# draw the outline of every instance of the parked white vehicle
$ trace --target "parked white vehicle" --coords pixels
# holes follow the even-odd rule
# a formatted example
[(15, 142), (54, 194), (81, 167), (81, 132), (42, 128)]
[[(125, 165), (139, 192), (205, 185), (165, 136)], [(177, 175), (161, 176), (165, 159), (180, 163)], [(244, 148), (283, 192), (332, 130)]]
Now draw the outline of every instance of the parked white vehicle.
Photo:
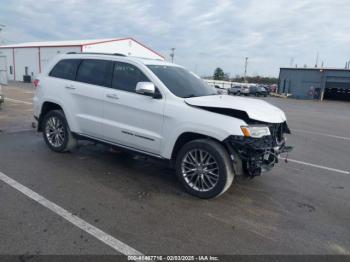
[(245, 84), (241, 86), (241, 89), (240, 93), (246, 96), (248, 96), (250, 93), (250, 89), (248, 84)]
[(228, 189), (235, 175), (255, 176), (272, 167), (278, 160), (278, 155), (287, 150), (283, 134), (289, 132), (286, 122), (285, 114), (279, 109), (266, 102), (255, 99), (218, 95), (215, 88), (209, 86), (197, 76), (178, 65), (162, 61), (128, 57), (118, 55), (84, 54), (67, 54), (58, 56), (34, 82), (36, 88), (34, 100), (34, 115), (38, 122), (38, 131), (43, 132), (43, 138), (50, 149), (57, 152), (72, 151), (78, 139), (90, 139), (128, 150), (167, 160), (174, 165), (177, 175), (188, 192), (201, 198), (210, 198), (220, 195)]

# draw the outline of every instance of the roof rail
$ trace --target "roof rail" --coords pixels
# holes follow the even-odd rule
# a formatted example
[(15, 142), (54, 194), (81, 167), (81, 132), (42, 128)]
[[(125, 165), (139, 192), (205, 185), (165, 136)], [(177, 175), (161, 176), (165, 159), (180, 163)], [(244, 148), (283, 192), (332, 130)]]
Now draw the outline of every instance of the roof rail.
[(121, 56), (126, 57), (126, 55), (125, 54), (117, 53), (106, 53), (90, 52), (79, 52), (81, 53), (75, 52), (68, 52), (65, 54), (85, 54), (90, 55), (88, 54), (92, 55), (90, 54), (95, 55), (108, 55)]
[(113, 55), (117, 56), (121, 56), (126, 57), (126, 55), (125, 54), (117, 53), (113, 53)]
[(138, 56), (133, 56), (131, 57), (145, 60), (151, 60), (164, 61), (163, 59), (157, 58), (150, 58)]

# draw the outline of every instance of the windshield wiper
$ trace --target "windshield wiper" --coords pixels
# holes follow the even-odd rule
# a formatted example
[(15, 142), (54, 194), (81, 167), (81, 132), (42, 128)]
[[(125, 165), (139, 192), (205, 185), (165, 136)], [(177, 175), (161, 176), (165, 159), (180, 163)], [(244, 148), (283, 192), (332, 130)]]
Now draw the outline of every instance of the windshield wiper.
[(183, 98), (186, 98), (197, 97), (193, 94), (191, 94), (185, 97)]

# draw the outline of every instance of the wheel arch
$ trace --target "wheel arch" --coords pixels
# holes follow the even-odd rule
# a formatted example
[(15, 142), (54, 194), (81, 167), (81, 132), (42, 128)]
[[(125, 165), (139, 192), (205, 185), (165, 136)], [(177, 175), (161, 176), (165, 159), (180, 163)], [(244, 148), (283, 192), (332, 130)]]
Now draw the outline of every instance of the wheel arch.
[(47, 113), (53, 110), (62, 110), (65, 116), (69, 126), (71, 126), (70, 123), (70, 122), (65, 112), (64, 108), (59, 102), (55, 101), (48, 100), (43, 103), (41, 108), (40, 113), (38, 120), (38, 124), (37, 129), (40, 133), (42, 130), (42, 122), (44, 118)]
[(176, 158), (176, 156), (180, 149), (187, 143), (194, 140), (198, 139), (202, 139), (204, 138), (213, 140), (220, 143), (224, 145), (221, 141), (213, 137), (199, 133), (193, 132), (184, 132), (178, 136), (172, 150), (171, 156), (171, 160), (175, 160)]

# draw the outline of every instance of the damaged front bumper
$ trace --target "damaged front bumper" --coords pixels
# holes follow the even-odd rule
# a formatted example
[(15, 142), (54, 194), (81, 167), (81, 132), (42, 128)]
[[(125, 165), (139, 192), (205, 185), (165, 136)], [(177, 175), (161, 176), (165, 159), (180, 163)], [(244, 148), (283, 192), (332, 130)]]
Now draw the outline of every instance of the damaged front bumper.
[(279, 155), (283, 153), (287, 153), (291, 151), (292, 147), (286, 145), (286, 141), (284, 137), (284, 133), (290, 133), (290, 131), (285, 123), (278, 125), (279, 124), (269, 125), (271, 135), (260, 138), (256, 138), (240, 136), (231, 136), (224, 140), (232, 159), (236, 175), (246, 175), (252, 177), (260, 175), (261, 173), (270, 170), (277, 162), (278, 164)]

